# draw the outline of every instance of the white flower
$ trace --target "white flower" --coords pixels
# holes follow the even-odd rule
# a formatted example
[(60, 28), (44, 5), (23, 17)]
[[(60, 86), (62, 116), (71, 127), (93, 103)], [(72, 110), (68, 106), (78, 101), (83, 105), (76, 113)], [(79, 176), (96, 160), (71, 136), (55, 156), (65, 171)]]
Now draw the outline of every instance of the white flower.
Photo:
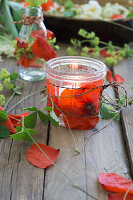
[(87, 3), (89, 4), (83, 4), (82, 7), (82, 13), (83, 11), (82, 16), (89, 18), (90, 19), (92, 19), (99, 18), (101, 14), (102, 10), (102, 8), (97, 1), (93, 0), (92, 0)]
[(118, 3), (113, 4), (109, 3), (107, 3), (104, 7), (102, 13), (103, 18), (110, 18), (115, 14), (121, 14), (124, 19), (128, 14), (129, 13), (128, 9), (127, 9), (123, 6), (118, 4)]

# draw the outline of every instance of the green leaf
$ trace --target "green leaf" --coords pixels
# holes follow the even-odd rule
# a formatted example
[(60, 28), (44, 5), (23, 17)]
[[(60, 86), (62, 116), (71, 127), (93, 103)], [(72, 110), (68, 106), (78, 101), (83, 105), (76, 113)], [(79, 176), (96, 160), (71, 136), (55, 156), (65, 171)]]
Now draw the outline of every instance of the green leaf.
[(35, 128), (37, 121), (37, 112), (33, 112), (35, 113), (31, 113), (30, 115), (26, 116), (24, 120), (24, 124), (25, 128), (31, 128), (31, 129)]
[(68, 10), (72, 9), (74, 7), (74, 3), (70, 0), (67, 0), (64, 6), (65, 6), (65, 9)]
[(17, 133), (10, 136), (12, 138), (17, 141), (19, 140), (23, 140), (29, 142), (33, 141), (32, 140), (32, 139), (29, 135), (30, 133), (31, 136), (36, 134), (35, 130), (27, 128), (28, 129), (26, 129), (23, 131), (21, 131)]
[(10, 132), (7, 126), (3, 125), (0, 125), (0, 138), (4, 138), (4, 139), (8, 138), (9, 134), (10, 134)]
[(53, 110), (52, 107), (44, 107), (46, 108), (42, 108), (47, 111), (52, 111)]
[(102, 106), (101, 114), (102, 118), (106, 119), (113, 118), (115, 116), (117, 116), (113, 119), (116, 120), (118, 121), (120, 118), (119, 112), (115, 110), (113, 106), (104, 104)]
[(34, 107), (25, 108), (20, 109), (23, 110), (34, 111), (38, 111), (38, 109), (37, 108), (33, 106)]
[(15, 39), (17, 36), (18, 38), (18, 32), (15, 24), (13, 24), (10, 22), (14, 20), (13, 19), (11, 13), (10, 8), (8, 4), (8, 1), (6, 0), (2, 0), (1, 3), (2, 17), (2, 19), (6, 29), (8, 32), (9, 33), (13, 36), (11, 37)]
[(47, 115), (40, 111), (38, 111), (38, 114), (41, 121), (45, 126), (48, 124), (49, 120), (49, 115)]
[(127, 17), (128, 18), (129, 18), (133, 17), (133, 12), (132, 12), (128, 14)]
[(1, 111), (0, 112), (0, 123), (4, 123), (7, 119), (7, 113), (3, 110)]
[(59, 120), (54, 111), (51, 111), (50, 114), (50, 121), (52, 125), (57, 126), (59, 125)]
[(18, 77), (18, 73), (14, 72), (11, 74), (10, 75), (10, 79), (15, 81)]

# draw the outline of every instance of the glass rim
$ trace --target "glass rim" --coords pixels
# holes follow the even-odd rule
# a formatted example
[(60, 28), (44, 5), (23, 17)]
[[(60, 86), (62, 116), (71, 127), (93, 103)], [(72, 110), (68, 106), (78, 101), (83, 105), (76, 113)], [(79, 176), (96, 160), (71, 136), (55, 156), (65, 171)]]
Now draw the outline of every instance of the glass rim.
[[(73, 79), (75, 80), (82, 81), (86, 79), (91, 79), (95, 78), (96, 79), (100, 79), (100, 77), (104, 77), (106, 73), (107, 68), (105, 64), (103, 62), (93, 58), (88, 58), (80, 56), (60, 56), (62, 57), (57, 57), (50, 60), (46, 62), (46, 74), (54, 76), (54, 78), (59, 80), (60, 79), (67, 79), (71, 80)], [(58, 64), (62, 61), (68, 61), (69, 64), (76, 63), (80, 64), (77, 62), (79, 61), (82, 66), (83, 61), (84, 63), (93, 64), (92, 67), (96, 64), (99, 68), (99, 69), (92, 73), (86, 73), (86, 75), (72, 73), (70, 74), (63, 73), (61, 74), (56, 70), (53, 68), (51, 67), (55, 65), (60, 65)], [(79, 75), (80, 77), (81, 75), (80, 80), (77, 79), (79, 79)], [(67, 76), (72, 76), (72, 78), (70, 77)]]

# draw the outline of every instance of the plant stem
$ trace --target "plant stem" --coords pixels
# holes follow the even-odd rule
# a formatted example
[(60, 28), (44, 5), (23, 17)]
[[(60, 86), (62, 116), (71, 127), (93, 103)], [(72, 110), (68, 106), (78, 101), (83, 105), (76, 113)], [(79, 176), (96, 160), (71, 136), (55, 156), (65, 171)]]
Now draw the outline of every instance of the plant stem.
[(4, 111), (5, 110), (7, 106), (13, 97), (14, 97), (15, 93), (14, 91), (13, 93), (9, 99), (8, 100), (4, 107)]
[(12, 110), (13, 108), (19, 104), (24, 100), (30, 97), (31, 96), (36, 94), (40, 92), (35, 92), (37, 93), (32, 93), (29, 95), (23, 98), (14, 105), (8, 110), (6, 111), (8, 112)]
[(133, 189), (133, 183), (128, 189), (125, 194), (123, 200), (126, 200), (126, 198), (128, 194), (131, 189), (132, 187)]
[(67, 175), (66, 177), (66, 174), (53, 162), (41, 148), (37, 143), (28, 132), (27, 132), (30, 137), (32, 140), (37, 146), (40, 150), (46, 157), (56, 168), (68, 181), (69, 179), (69, 181), (72, 185), (74, 187), (82, 191), (92, 198), (96, 200), (98, 200), (98, 199), (89, 194), (89, 193), (76, 184), (74, 183), (73, 182)]
[(121, 110), (121, 108), (118, 113), (104, 126), (100, 129), (87, 136), (87, 137), (81, 149), (80, 153), (83, 151), (90, 137), (94, 135), (107, 127), (115, 118)]

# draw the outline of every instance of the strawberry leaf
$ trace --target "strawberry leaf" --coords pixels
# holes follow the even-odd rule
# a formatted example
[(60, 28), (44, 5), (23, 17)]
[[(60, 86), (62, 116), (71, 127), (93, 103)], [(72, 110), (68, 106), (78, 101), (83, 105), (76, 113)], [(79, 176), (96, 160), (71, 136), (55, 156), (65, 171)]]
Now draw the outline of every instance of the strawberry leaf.
[[(33, 141), (31, 140), (33, 139), (29, 136), (31, 135), (31, 136), (36, 134), (35, 130), (27, 128), (27, 130), (26, 128), (23, 132), (21, 128), (21, 131), (17, 133), (10, 136), (12, 138), (17, 141), (19, 140), (23, 140), (29, 142)], [(20, 126), (19, 129), (20, 131)]]
[(3, 110), (1, 111), (0, 112), (0, 123), (4, 123), (7, 119), (7, 113)]
[(31, 113), (30, 115), (26, 116), (24, 120), (24, 124), (25, 128), (29, 128), (34, 129), (36, 125), (37, 119), (37, 112), (33, 112), (35, 113)]
[(120, 118), (119, 112), (115, 110), (113, 106), (104, 104), (102, 106), (101, 114), (102, 118), (107, 119), (112, 118), (116, 115), (117, 116), (113, 119), (116, 120), (118, 121)]
[(50, 121), (52, 125), (57, 126), (59, 125), (59, 120), (54, 111), (51, 111), (49, 115), (50, 115)]
[(48, 124), (49, 120), (49, 116), (40, 111), (38, 111), (38, 114), (41, 121), (45, 126)]
[(8, 138), (8, 137), (10, 133), (10, 132), (7, 126), (1, 124), (0, 127), (0, 138), (4, 138), (4, 139)]
[(38, 109), (37, 108), (33, 106), (34, 107), (25, 108), (20, 109), (23, 110), (34, 111), (38, 111)]

